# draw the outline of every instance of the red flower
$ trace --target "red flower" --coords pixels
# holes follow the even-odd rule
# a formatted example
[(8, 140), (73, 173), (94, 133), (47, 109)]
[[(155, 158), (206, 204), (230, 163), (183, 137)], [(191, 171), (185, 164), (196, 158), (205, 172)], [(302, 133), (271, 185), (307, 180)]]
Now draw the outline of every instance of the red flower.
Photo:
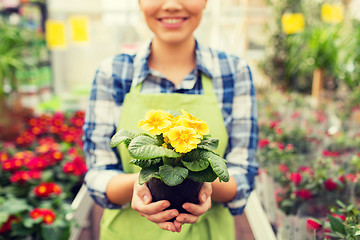
[(325, 181), (324, 184), (325, 188), (329, 191), (332, 191), (336, 189), (337, 187), (337, 183), (332, 180), (333, 179), (329, 179)]
[(278, 122), (276, 121), (271, 121), (269, 125), (270, 128), (274, 128), (278, 126)]
[(356, 155), (359, 157), (360, 157), (360, 152)]
[(57, 195), (59, 195), (62, 191), (62, 190), (59, 185), (58, 185), (55, 183), (41, 183), (41, 184), (34, 188), (34, 194), (38, 197), (43, 197), (45, 198), (50, 196), (54, 194)]
[(37, 157), (36, 157), (32, 159), (26, 164), (26, 167), (29, 169), (35, 169), (42, 170), (49, 166), (49, 165), (48, 161), (43, 158)]
[(326, 150), (324, 150), (322, 154), (324, 157), (338, 157), (340, 154), (337, 152), (330, 151)]
[(48, 209), (44, 209), (42, 215), (43, 213), (43, 222), (47, 224), (50, 224), (54, 222), (56, 218), (56, 216), (54, 212), (52, 210)]
[(42, 222), (48, 224), (49, 224), (53, 223), (56, 218), (56, 216), (54, 212), (50, 209), (44, 208), (34, 208), (30, 213), (30, 217), (33, 219), (43, 218)]
[(279, 142), (277, 144), (279, 150), (284, 150), (285, 147), (283, 143)]
[(305, 166), (300, 166), (298, 169), (299, 172), (305, 173), (311, 176), (315, 175), (314, 174), (313, 170), (309, 167)]
[(347, 220), (346, 219), (346, 216), (344, 215), (334, 213), (334, 214), (331, 216), (336, 217), (342, 220), (343, 221)]
[(19, 220), (18, 218), (12, 215), (8, 217), (7, 221), (2, 224), (0, 228), (0, 234), (2, 234), (6, 232), (11, 231), (11, 224), (14, 222), (18, 222)]
[(61, 161), (63, 158), (63, 154), (59, 151), (54, 151), (52, 154), (52, 158), (56, 161)]
[(295, 184), (295, 185), (299, 185), (301, 183), (302, 179), (302, 175), (300, 173), (294, 172), (290, 174), (289, 179), (289, 180)]
[(317, 221), (312, 219), (308, 219), (307, 222), (307, 229), (314, 231), (318, 230), (322, 228), (322, 224), (321, 224)]
[(86, 173), (87, 169), (87, 167), (84, 161), (81, 157), (75, 157), (73, 161), (65, 163), (63, 167), (63, 171), (68, 174), (72, 173), (73, 174), (76, 176), (81, 176)]
[(303, 189), (302, 190), (298, 190), (294, 192), (295, 196), (300, 197), (300, 198), (305, 200), (310, 199), (312, 198), (312, 194), (309, 190)]
[(346, 180), (344, 175), (340, 175), (338, 178), (341, 183), (345, 183)]
[(63, 167), (63, 171), (67, 174), (75, 172), (74, 171), (76, 166), (75, 165), (73, 162), (69, 162), (65, 163)]
[(2, 164), (2, 169), (5, 171), (11, 171), (13, 167), (12, 161), (10, 160), (5, 160)]
[(19, 171), (15, 173), (10, 177), (10, 181), (13, 183), (17, 182), (21, 183), (28, 182), (26, 181), (30, 180), (30, 176), (28, 172), (24, 171)]
[(33, 219), (39, 219), (37, 218), (42, 217), (42, 209), (38, 208), (33, 209), (30, 213), (30, 217)]
[(270, 141), (267, 139), (261, 139), (263, 140), (259, 140), (258, 146), (261, 148), (263, 148), (269, 145)]

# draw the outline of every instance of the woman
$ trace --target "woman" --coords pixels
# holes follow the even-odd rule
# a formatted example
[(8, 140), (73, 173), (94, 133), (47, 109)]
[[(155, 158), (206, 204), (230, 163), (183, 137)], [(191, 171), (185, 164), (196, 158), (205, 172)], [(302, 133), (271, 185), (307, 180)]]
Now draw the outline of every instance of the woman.
[[(257, 172), (257, 164), (254, 159), (257, 143), (256, 97), (250, 70), (246, 62), (238, 57), (204, 47), (197, 42), (193, 35), (201, 20), (203, 11), (207, 5), (207, 0), (139, 0), (139, 5), (148, 26), (154, 35), (150, 43), (133, 54), (121, 54), (103, 62), (96, 73), (91, 93), (84, 129), (85, 139), (84, 148), (89, 168), (85, 178), (89, 191), (96, 203), (105, 208), (101, 224), (100, 239), (234, 239), (234, 225), (232, 215), (242, 213), (248, 197), (254, 186), (254, 178)], [(220, 141), (227, 143), (223, 146), (231, 177), (229, 182), (216, 182), (204, 184), (199, 194), (200, 205), (185, 203), (182, 207), (192, 214), (181, 214), (175, 209), (165, 210), (169, 205), (169, 201), (152, 202), (152, 197), (146, 184), (140, 186), (137, 181), (138, 175), (130, 165), (127, 157), (110, 148), (110, 139), (118, 128), (126, 128), (139, 120), (137, 116), (144, 116), (144, 111), (152, 109), (177, 109), (181, 107), (194, 115), (204, 115), (209, 119), (219, 119), (214, 130)], [(195, 101), (188, 101), (189, 94), (198, 96)], [(166, 222), (175, 217), (175, 222)]]

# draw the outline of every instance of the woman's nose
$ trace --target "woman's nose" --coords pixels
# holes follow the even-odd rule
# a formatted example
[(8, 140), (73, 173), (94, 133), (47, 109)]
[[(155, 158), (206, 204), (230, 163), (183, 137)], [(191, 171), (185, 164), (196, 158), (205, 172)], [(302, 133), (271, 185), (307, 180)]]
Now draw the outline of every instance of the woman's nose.
[(163, 3), (162, 9), (168, 11), (177, 11), (181, 9), (182, 7), (181, 1), (179, 0), (165, 0), (164, 5)]

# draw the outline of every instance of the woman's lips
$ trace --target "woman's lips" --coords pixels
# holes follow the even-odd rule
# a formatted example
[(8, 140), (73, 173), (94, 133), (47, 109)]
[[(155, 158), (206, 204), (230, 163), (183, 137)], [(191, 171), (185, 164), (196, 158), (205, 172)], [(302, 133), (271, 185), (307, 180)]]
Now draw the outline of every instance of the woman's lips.
[(182, 26), (183, 24), (187, 19), (188, 18), (184, 18), (182, 17), (180, 18), (160, 18), (159, 20), (164, 27), (169, 28), (178, 28)]

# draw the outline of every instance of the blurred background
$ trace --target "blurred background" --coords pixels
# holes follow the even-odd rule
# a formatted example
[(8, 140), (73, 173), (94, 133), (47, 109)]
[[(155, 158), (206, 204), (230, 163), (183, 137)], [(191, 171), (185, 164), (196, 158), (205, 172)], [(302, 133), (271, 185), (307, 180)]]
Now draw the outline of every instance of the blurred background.
[[(236, 219), (238, 239), (355, 239), (359, 239), (360, 149), (360, 0), (209, 0), (201, 24), (194, 35), (203, 44), (235, 54), (247, 60), (252, 70), (258, 94), (260, 137), (258, 156), (260, 167), (256, 188), (244, 215)], [(0, 227), (0, 239), (11, 239), (15, 236), (33, 239), (46, 239), (50, 236), (56, 239), (96, 239), (101, 210), (92, 203), (82, 185), (82, 177), (86, 170), (82, 147), (82, 124), (92, 81), (97, 68), (102, 60), (121, 52), (134, 50), (151, 36), (139, 10), (137, 1), (111, 0), (0, 0)], [(50, 223), (46, 224), (33, 215), (36, 208), (47, 209)], [(45, 188), (48, 194), (37, 192), (39, 187)], [(74, 222), (78, 222), (80, 227), (75, 227)]]

